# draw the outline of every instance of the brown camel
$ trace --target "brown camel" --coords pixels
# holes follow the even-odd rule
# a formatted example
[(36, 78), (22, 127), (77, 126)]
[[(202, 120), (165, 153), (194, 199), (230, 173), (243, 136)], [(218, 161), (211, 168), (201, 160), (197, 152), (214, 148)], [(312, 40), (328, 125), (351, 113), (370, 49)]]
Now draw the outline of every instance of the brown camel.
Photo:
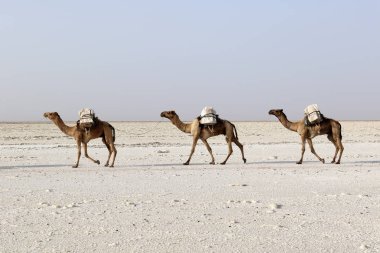
[(200, 125), (199, 119), (194, 119), (192, 123), (187, 124), (182, 122), (179, 118), (175, 111), (165, 111), (161, 113), (161, 117), (167, 118), (181, 131), (186, 133), (190, 133), (193, 137), (193, 142), (190, 155), (188, 159), (183, 165), (188, 165), (193, 154), (198, 140), (199, 139), (204, 143), (207, 149), (211, 156), (212, 160), (209, 164), (215, 164), (215, 160), (213, 155), (212, 150), (207, 141), (208, 138), (222, 134), (226, 136), (226, 140), (228, 145), (228, 154), (225, 160), (221, 164), (225, 164), (232, 153), (232, 141), (240, 148), (242, 154), (242, 158), (245, 164), (246, 160), (244, 156), (243, 145), (238, 141), (238, 137), (236, 129), (234, 125), (230, 122), (226, 120), (218, 119), (216, 124), (209, 127)]
[[(322, 122), (317, 125), (313, 126), (305, 126), (304, 119), (296, 122), (290, 122), (287, 118), (282, 109), (274, 109), (269, 111), (269, 114), (277, 117), (284, 127), (292, 131), (296, 132), (301, 136), (302, 146), (301, 159), (296, 164), (302, 164), (304, 154), (305, 150), (305, 141), (307, 141), (310, 147), (311, 151), (323, 164), (325, 160), (319, 157), (315, 151), (312, 142), (312, 138), (319, 135), (323, 135), (327, 134), (328, 139), (333, 143), (336, 149), (334, 157), (331, 163), (340, 164), (341, 159), (344, 148), (342, 144), (341, 125), (338, 121), (331, 119), (325, 118)], [(340, 154), (338, 160), (335, 162), (337, 155), (340, 150)]]
[(81, 154), (81, 144), (83, 144), (85, 155), (85, 157), (89, 159), (95, 163), (100, 164), (99, 160), (95, 160), (88, 155), (87, 150), (87, 144), (90, 140), (95, 139), (101, 137), (103, 142), (106, 146), (109, 152), (108, 159), (105, 166), (109, 166), (110, 158), (113, 152), (113, 160), (109, 167), (113, 167), (115, 159), (117, 152), (114, 144), (115, 138), (115, 131), (113, 127), (108, 123), (95, 118), (95, 124), (88, 132), (78, 124), (75, 126), (67, 126), (60, 117), (57, 112), (45, 112), (44, 116), (52, 121), (64, 133), (69, 136), (74, 137), (77, 143), (78, 153), (77, 157), (77, 161), (73, 168), (77, 168), (78, 166)]

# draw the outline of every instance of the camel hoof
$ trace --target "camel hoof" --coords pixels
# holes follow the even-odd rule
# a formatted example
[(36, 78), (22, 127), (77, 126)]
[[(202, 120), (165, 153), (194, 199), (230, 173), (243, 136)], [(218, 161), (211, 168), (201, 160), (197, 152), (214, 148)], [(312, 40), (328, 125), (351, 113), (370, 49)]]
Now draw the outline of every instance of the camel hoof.
[(109, 165), (107, 162), (104, 166), (104, 167), (108, 167)]
[(332, 160), (331, 162), (332, 164), (335, 163), (335, 160)]
[(215, 162), (211, 161), (213, 162), (211, 162), (208, 164), (215, 165)]
[(325, 159), (321, 159), (321, 161), (324, 165), (325, 162)]
[(225, 163), (227, 162), (223, 162), (219, 164), (224, 165), (227, 164)]
[(72, 168), (78, 168), (78, 165), (73, 165)]
[(334, 164), (340, 164), (340, 161), (339, 161)]
[(97, 161), (94, 162), (97, 163), (99, 166), (100, 162), (98, 159)]
[(112, 165), (108, 167), (112, 168), (115, 167), (113, 166), (115, 165)]
[(189, 162), (185, 162), (185, 163), (182, 164), (184, 165), (189, 165)]
[(302, 161), (299, 161), (295, 164), (302, 164)]
[(244, 157), (243, 159), (244, 163), (246, 163), (246, 159)]

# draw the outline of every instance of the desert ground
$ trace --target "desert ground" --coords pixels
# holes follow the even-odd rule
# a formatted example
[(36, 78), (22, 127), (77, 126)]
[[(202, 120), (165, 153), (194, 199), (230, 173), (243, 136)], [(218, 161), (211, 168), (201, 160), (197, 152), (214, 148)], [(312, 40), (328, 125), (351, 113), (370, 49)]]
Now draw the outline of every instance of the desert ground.
[[(41, 123), (0, 123), (0, 252), (246, 252), (380, 252), (380, 121), (342, 121), (344, 151), (341, 165), (330, 164), (335, 148), (324, 135), (314, 138), (314, 146), (318, 154), (327, 161), (324, 165), (314, 157), (307, 146), (304, 163), (297, 166), (301, 150), (300, 139), (297, 133), (288, 131), (278, 122), (234, 122), (245, 150), (247, 164), (243, 164), (239, 149), (233, 145), (234, 151), (226, 165), (208, 165), (211, 159), (204, 145), (199, 143), (189, 166), (182, 165), (189, 155), (192, 139), (189, 135), (181, 132), (169, 122), (111, 122), (116, 129), (116, 147), (118, 151), (114, 168), (103, 167), (108, 153), (100, 139), (91, 141), (88, 148), (90, 156), (100, 160), (100, 166), (82, 157), (78, 168), (71, 168), (76, 158), (76, 145), (73, 139), (64, 135), (53, 123), (48, 121)], [(228, 152), (223, 136), (208, 139), (218, 163), (222, 162)]]

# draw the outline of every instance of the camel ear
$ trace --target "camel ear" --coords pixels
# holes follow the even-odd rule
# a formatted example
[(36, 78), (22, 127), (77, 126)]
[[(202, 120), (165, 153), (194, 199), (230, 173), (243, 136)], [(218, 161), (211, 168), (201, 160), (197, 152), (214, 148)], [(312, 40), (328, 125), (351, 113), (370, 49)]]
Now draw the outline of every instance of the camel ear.
[(283, 109), (278, 110), (281, 112), (283, 112)]

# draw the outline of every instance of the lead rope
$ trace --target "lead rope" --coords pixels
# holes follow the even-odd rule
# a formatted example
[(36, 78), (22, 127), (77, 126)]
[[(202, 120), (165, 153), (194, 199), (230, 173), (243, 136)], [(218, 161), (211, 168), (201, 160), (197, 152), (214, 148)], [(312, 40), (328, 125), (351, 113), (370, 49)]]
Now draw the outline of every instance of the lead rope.
[(159, 124), (163, 122), (164, 121), (158, 121), (152, 128), (147, 131), (139, 133), (131, 133), (124, 130), (119, 129), (115, 128), (118, 131), (123, 132), (129, 135), (138, 136), (144, 135), (148, 133), (153, 132)]
[(253, 136), (256, 134), (254, 133), (248, 133), (244, 131), (243, 131), (241, 127), (239, 129), (235, 126), (237, 132), (242, 133), (244, 137), (245, 136)]
[(208, 128), (211, 133), (214, 133), (214, 125), (208, 125)]

